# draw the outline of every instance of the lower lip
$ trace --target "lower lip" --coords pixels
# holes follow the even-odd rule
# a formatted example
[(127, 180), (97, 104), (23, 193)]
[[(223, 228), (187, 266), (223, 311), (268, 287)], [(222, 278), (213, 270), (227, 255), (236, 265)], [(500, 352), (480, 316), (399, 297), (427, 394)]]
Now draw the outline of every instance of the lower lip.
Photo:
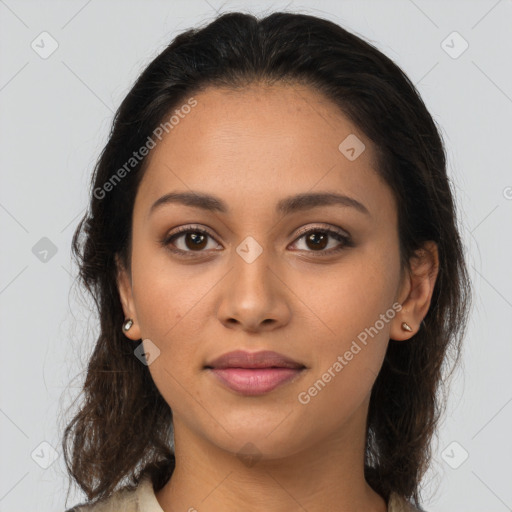
[(209, 369), (217, 378), (231, 389), (245, 395), (260, 395), (266, 393), (291, 380), (300, 374), (303, 369), (293, 368), (260, 368), (256, 369), (238, 368)]

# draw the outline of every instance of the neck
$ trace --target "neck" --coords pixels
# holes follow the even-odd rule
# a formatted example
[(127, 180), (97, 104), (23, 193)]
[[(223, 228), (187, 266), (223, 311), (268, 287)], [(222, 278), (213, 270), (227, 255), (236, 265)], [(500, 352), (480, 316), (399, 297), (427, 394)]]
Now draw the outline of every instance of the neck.
[(338, 512), (385, 512), (387, 508), (384, 499), (375, 492), (364, 479), (364, 459), (365, 437), (357, 434), (363, 430), (357, 422), (353, 422), (357, 428), (346, 427), (342, 435), (323, 440), (287, 457), (271, 458), (258, 454), (252, 458), (231, 453), (197, 435), (180, 422), (178, 418), (174, 418), (176, 467), (169, 482), (155, 494), (165, 512), (188, 511), (232, 511), (243, 510), (249, 512), (265, 511), (270, 512), (295, 512), (299, 510), (318, 512), (328, 510)]

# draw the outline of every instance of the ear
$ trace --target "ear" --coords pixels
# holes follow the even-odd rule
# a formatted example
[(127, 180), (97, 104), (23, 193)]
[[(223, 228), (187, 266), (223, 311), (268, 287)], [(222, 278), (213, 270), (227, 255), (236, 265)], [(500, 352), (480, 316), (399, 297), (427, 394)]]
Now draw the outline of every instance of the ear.
[[(402, 308), (396, 315), (391, 324), (390, 338), (396, 340), (405, 340), (411, 338), (420, 328), (421, 322), (428, 312), (439, 268), (439, 257), (437, 243), (428, 240), (410, 259), (410, 266), (402, 280), (398, 297), (398, 301), (402, 304)], [(411, 327), (412, 331), (408, 331), (401, 328), (404, 321)]]
[(129, 318), (133, 320), (133, 326), (126, 332), (120, 325), (120, 328), (125, 336), (135, 341), (140, 340), (141, 338), (140, 328), (137, 319), (133, 296), (131, 277), (130, 273), (124, 266), (120, 259), (118, 254), (115, 255), (116, 269), (116, 280), (119, 293), (125, 318), (125, 320)]

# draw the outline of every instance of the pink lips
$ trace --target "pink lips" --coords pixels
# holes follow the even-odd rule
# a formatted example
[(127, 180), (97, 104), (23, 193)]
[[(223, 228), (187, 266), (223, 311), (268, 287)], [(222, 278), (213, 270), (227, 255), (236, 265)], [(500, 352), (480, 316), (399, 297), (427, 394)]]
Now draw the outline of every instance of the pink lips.
[(242, 351), (235, 351), (223, 355), (207, 364), (206, 368), (230, 389), (246, 395), (258, 395), (266, 393), (297, 376), (305, 369), (304, 365), (273, 351), (264, 351), (253, 353)]

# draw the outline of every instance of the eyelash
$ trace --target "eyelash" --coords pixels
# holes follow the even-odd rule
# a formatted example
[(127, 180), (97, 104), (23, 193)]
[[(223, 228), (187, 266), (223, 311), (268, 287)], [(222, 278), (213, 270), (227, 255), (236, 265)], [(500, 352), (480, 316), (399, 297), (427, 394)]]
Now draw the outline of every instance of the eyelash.
[[(303, 230), (299, 232), (296, 241), (312, 233), (319, 233), (331, 236), (340, 242), (342, 242), (342, 245), (334, 249), (314, 251), (312, 250), (304, 251), (310, 253), (318, 253), (318, 256), (328, 256), (339, 252), (345, 248), (355, 246), (349, 236), (335, 230), (327, 228), (314, 227)], [(215, 240), (215, 238), (206, 230), (199, 227), (183, 226), (170, 235), (165, 237), (161, 242), (163, 246), (172, 252), (185, 257), (195, 257), (195, 253), (200, 253), (205, 251), (183, 251), (183, 250), (171, 247), (171, 243), (185, 234), (192, 233), (199, 233), (207, 236)]]

